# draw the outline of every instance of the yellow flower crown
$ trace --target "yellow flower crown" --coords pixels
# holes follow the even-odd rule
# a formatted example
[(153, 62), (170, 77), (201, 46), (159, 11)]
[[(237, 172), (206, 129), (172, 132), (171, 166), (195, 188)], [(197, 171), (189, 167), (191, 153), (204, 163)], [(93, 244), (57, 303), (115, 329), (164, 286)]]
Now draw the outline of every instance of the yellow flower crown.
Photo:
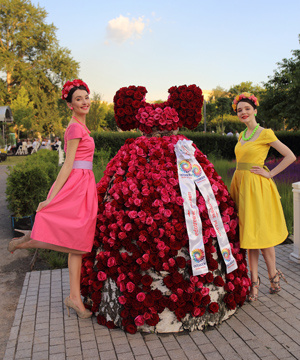
[(259, 106), (259, 103), (257, 99), (253, 94), (246, 92), (245, 92), (241, 94), (236, 96), (233, 101), (232, 106), (233, 109), (236, 113), (237, 109), (237, 104), (244, 99), (247, 99), (251, 101), (256, 107)]

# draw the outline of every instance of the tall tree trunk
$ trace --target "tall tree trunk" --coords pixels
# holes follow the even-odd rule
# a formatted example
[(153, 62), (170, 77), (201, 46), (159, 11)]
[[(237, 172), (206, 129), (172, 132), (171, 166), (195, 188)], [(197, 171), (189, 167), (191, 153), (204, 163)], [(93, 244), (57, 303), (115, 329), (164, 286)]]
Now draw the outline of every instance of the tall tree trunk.
[(11, 92), (12, 80), (12, 73), (9, 71), (7, 71), (7, 90), (9, 94)]

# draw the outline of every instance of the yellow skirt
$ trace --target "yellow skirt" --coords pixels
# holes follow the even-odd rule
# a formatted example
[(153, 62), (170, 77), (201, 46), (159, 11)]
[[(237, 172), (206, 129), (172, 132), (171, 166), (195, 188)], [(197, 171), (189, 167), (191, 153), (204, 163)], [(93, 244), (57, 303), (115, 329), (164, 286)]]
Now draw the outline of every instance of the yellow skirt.
[(241, 248), (248, 249), (259, 249), (268, 248), (282, 243), (287, 237), (288, 233), (279, 194), (276, 185), (272, 179), (268, 179), (260, 175), (252, 173), (248, 170), (256, 164), (249, 164), (249, 169), (240, 170), (241, 166), (235, 171), (230, 188), (231, 195), (237, 205), (239, 218), (240, 242)]

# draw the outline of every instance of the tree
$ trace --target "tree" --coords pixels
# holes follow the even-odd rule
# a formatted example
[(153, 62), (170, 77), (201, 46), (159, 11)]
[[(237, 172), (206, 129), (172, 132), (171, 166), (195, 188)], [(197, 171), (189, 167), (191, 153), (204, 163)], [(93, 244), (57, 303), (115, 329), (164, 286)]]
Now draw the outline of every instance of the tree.
[(107, 129), (113, 131), (117, 131), (118, 129), (115, 119), (114, 108), (114, 104), (108, 104), (108, 108), (107, 112), (105, 116), (105, 120), (107, 125)]
[[(300, 107), (300, 49), (296, 50), (292, 50), (293, 57), (289, 59), (284, 58), (281, 62), (277, 63), (278, 69), (274, 71), (274, 75), (269, 77), (269, 81), (265, 83), (266, 91), (262, 98), (261, 107), (263, 114), (269, 126), (271, 125), (274, 129), (280, 128), (295, 129), (299, 129)], [(300, 34), (299, 36), (299, 43), (300, 41)]]
[(264, 88), (258, 85), (252, 85), (254, 84), (250, 81), (245, 81), (247, 82), (241, 82), (241, 83), (237, 85), (233, 85), (229, 90), (228, 92), (233, 99), (235, 96), (244, 92), (249, 92), (255, 94), (255, 96), (259, 98), (259, 96), (264, 90)]
[(225, 89), (218, 85), (216, 88), (212, 89), (213, 95), (212, 97), (215, 99), (222, 97), (224, 97), (228, 96), (228, 92)]
[[(6, 74), (4, 80), (9, 96), (8, 104), (16, 98), (19, 88), (22, 86), (27, 90), (30, 100), (33, 101), (36, 112), (35, 124), (37, 129), (46, 133), (59, 126), (60, 121), (58, 114), (57, 101), (60, 95), (60, 89), (65, 81), (78, 75), (79, 64), (72, 58), (68, 49), (60, 47), (56, 35), (56, 27), (52, 24), (46, 24), (46, 20), (47, 12), (39, 6), (34, 6), (30, 0), (2, 0), (0, 6), (0, 29), (1, 33), (0, 46), (0, 71)], [(0, 86), (0, 98), (2, 98), (2, 92)]]
[(96, 93), (94, 93), (92, 97), (91, 103), (90, 110), (86, 118), (86, 122), (87, 126), (90, 130), (98, 131), (106, 127), (106, 123), (105, 118), (108, 108), (108, 106), (106, 102), (101, 101), (101, 95)]
[(221, 129), (222, 133), (224, 132), (223, 119), (224, 115), (226, 114), (230, 114), (231, 110), (231, 99), (230, 99), (226, 97), (220, 97), (216, 99), (216, 114), (220, 116), (221, 118)]
[(24, 131), (25, 128), (27, 131), (31, 129), (32, 125), (32, 121), (35, 113), (34, 106), (33, 102), (29, 100), (29, 97), (27, 92), (25, 88), (21, 86), (21, 88), (16, 99), (12, 101), (11, 105), (14, 121), (18, 128), (18, 138), (20, 130)]

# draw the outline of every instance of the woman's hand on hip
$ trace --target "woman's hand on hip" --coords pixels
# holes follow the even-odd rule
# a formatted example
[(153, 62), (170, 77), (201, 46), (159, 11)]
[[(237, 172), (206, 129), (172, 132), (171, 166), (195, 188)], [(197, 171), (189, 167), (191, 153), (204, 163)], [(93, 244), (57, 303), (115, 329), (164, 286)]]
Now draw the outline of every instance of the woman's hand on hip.
[(263, 168), (258, 166), (254, 166), (250, 169), (250, 173), (251, 172), (255, 174), (260, 175), (267, 178), (271, 178), (272, 177), (270, 173), (271, 172), (269, 172)]
[(36, 211), (37, 212), (38, 212), (48, 205), (49, 204), (51, 200), (47, 199), (44, 201), (39, 203), (38, 207)]

